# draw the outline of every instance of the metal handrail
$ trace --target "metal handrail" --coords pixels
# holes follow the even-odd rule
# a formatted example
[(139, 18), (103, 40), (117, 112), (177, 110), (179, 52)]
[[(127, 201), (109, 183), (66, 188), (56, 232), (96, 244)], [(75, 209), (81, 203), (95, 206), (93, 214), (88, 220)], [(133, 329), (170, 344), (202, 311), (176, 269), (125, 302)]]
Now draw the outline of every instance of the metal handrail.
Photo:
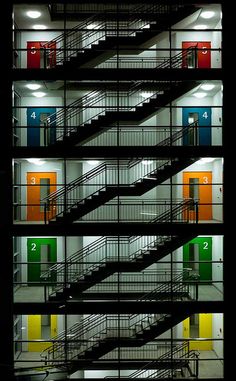
[[(98, 315), (90, 315), (87, 317), (82, 319), (81, 322), (75, 324), (68, 330), (64, 331), (52, 339), (53, 344), (41, 352), (41, 356), (47, 362), (52, 354), (53, 360), (65, 355), (64, 351), (69, 348), (69, 344), (71, 341), (73, 350), (72, 358), (83, 356), (84, 353), (90, 348), (95, 346), (100, 340), (109, 339), (116, 339), (116, 336), (107, 336), (108, 332), (118, 329), (116, 316)], [(131, 329), (133, 324), (130, 324), (131, 319), (139, 317), (141, 319), (136, 320), (134, 324), (142, 323), (143, 319), (142, 315), (137, 314), (133, 314), (126, 317), (120, 316), (120, 319), (126, 321), (126, 326), (119, 327), (119, 333), (121, 328), (126, 331), (125, 337), (129, 338), (133, 337)], [(151, 300), (153, 293), (159, 291), (159, 286), (155, 290), (138, 299), (138, 301)], [(155, 320), (155, 324), (159, 321), (163, 321), (169, 314), (162, 314)], [(98, 331), (94, 333), (95, 327), (100, 327)], [(86, 339), (84, 339), (84, 335), (86, 335)], [(73, 354), (75, 350), (77, 354)], [(183, 270), (182, 279), (184, 272)]]
[[(108, 184), (106, 178), (107, 180), (107, 171), (118, 168), (113, 164), (103, 163), (98, 166), (83, 175), (77, 179), (69, 183), (64, 187), (51, 193), (46, 197), (40, 200), (41, 204), (45, 205), (44, 209), (45, 215), (45, 221), (52, 219), (70, 210), (75, 206), (82, 205), (90, 198), (94, 195), (97, 194), (103, 190), (105, 191), (109, 189), (110, 191), (114, 188), (114, 192), (116, 185), (114, 184)], [(70, 198), (70, 203), (66, 199), (66, 205), (63, 205), (67, 194), (74, 191), (82, 185), (94, 178), (100, 174), (105, 174), (105, 183), (93, 192), (83, 199), (80, 200), (76, 199)], [(160, 164), (152, 171), (144, 176), (146, 178), (150, 177), (156, 172), (163, 169), (167, 165), (172, 163), (169, 159), (165, 162)], [(56, 214), (50, 216), (47, 211), (53, 208), (59, 203), (61, 198), (62, 202), (63, 210)], [(132, 167), (137, 164), (139, 164), (142, 159), (131, 162), (127, 165), (121, 164), (121, 167), (126, 170)], [(141, 181), (143, 177), (135, 181), (130, 184), (124, 184), (123, 186), (133, 186), (137, 185)], [(179, 132), (175, 133), (179, 136)], [(115, 192), (112, 198), (115, 197)], [(122, 185), (120, 183), (120, 188)]]
[[(102, 35), (98, 36), (91, 42), (81, 48), (86, 49), (94, 43), (103, 39), (109, 36), (109, 31), (111, 30), (116, 37), (118, 33), (116, 26), (113, 29), (110, 21), (106, 19), (106, 11), (103, 15), (104, 20), (99, 20), (100, 22), (93, 30), (89, 31), (89, 34), (84, 36), (77, 33), (84, 29), (93, 24), (94, 21), (97, 21), (97, 15), (93, 15), (84, 22), (77, 25), (71, 29), (48, 42), (42, 45), (42, 49), (44, 49), (45, 53), (45, 62), (46, 58), (47, 49), (50, 49), (50, 45), (53, 46), (60, 43), (64, 44), (67, 38), (75, 36), (69, 43), (70, 49), (74, 46), (76, 46), (76, 51), (78, 45), (80, 45), (89, 38), (93, 37), (100, 31), (102, 31)], [(146, 6), (140, 6), (133, 10), (133, 11), (130, 15), (129, 19), (124, 22), (125, 28), (123, 26), (121, 22), (119, 32), (120, 34), (120, 29), (126, 31), (125, 35), (129, 36), (136, 31), (141, 30), (152, 23), (158, 24), (157, 23), (158, 20), (153, 21), (147, 20), (141, 20), (142, 24), (143, 25), (139, 25), (139, 28), (135, 27), (134, 31), (129, 30), (140, 21), (140, 17), (134, 13), (136, 12), (140, 12), (144, 9), (146, 13), (150, 8), (150, 12), (155, 12), (164, 10), (169, 11), (169, 7), (165, 5), (156, 5), (154, 6), (150, 6), (148, 10)], [(63, 47), (56, 50), (56, 54), (57, 58), (57, 64), (63, 62), (75, 54), (75, 52), (73, 51), (69, 53)], [(110, 29), (107, 27), (110, 22)], [(60, 59), (60, 54), (62, 56)]]

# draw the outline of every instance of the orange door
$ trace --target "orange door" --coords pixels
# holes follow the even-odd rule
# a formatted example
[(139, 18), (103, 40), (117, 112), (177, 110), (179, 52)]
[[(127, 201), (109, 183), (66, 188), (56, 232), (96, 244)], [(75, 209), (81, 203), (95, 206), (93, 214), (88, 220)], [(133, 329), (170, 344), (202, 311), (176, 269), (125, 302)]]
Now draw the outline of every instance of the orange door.
[[(39, 221), (44, 220), (45, 203), (44, 205), (43, 201), (40, 205), (40, 201), (47, 196), (52, 192), (56, 191), (56, 187), (57, 177), (56, 172), (27, 172), (27, 221)], [(56, 213), (55, 207), (51, 210), (47, 208), (47, 213), (51, 216)]]
[[(198, 220), (212, 220), (212, 172), (183, 172), (183, 198), (192, 198), (198, 201), (199, 205)], [(195, 221), (196, 217), (194, 206), (190, 212), (190, 219)]]

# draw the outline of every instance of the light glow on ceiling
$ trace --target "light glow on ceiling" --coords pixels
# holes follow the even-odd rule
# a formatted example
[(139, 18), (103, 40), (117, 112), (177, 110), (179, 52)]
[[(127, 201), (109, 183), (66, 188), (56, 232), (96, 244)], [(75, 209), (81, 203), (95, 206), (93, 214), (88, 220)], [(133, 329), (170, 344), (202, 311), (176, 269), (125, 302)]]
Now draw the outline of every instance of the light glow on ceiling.
[(99, 164), (99, 161), (95, 160), (90, 160), (86, 162), (90, 165), (95, 165)]
[(31, 94), (38, 98), (41, 98), (45, 96), (47, 94), (43, 92), (35, 92)]
[(207, 29), (207, 25), (203, 24), (197, 24), (199, 25), (195, 25), (193, 28), (193, 29), (198, 30), (206, 30)]
[(205, 19), (209, 19), (213, 17), (215, 14), (215, 12), (213, 11), (202, 11), (200, 16)]
[(201, 165), (212, 162), (216, 159), (215, 158), (205, 157), (206, 158), (202, 158), (198, 160), (198, 164), (202, 164)]
[(35, 24), (35, 26), (34, 24), (32, 28), (35, 30), (45, 30), (47, 27), (45, 25), (41, 24)]
[(201, 99), (205, 97), (206, 97), (207, 94), (203, 92), (196, 92), (198, 93), (194, 93), (193, 96), (195, 96), (197, 98)]
[(38, 90), (41, 86), (42, 85), (36, 84), (27, 84), (26, 87), (31, 90)]
[(142, 160), (142, 162), (140, 162), (144, 165), (150, 165), (154, 162), (151, 160)]
[(37, 11), (29, 10), (31, 11), (27, 11), (26, 14), (29, 18), (36, 19), (40, 17), (41, 16), (41, 12)]
[(38, 158), (29, 158), (27, 159), (26, 159), (29, 163), (40, 166), (46, 163), (46, 162)]
[(204, 91), (209, 91), (213, 89), (215, 86), (216, 85), (210, 84), (203, 84), (202, 86), (201, 84), (201, 89), (206, 90)]

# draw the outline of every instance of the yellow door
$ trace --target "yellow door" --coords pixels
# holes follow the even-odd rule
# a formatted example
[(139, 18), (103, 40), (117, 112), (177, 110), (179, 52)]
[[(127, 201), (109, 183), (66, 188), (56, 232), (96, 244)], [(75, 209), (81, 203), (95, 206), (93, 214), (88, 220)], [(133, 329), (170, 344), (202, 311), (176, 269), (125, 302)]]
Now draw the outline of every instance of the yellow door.
[[(203, 314), (195, 314), (191, 316), (191, 317), (184, 320), (183, 325), (183, 337), (188, 339), (193, 338), (199, 338), (212, 339), (212, 314), (205, 314), (201, 313)], [(211, 350), (213, 349), (212, 344), (212, 340), (205, 341), (195, 340), (194, 341), (190, 341), (190, 350)]]
[(28, 340), (44, 340), (40, 342), (29, 342), (28, 347), (28, 352), (40, 352), (42, 351), (51, 345), (51, 343), (45, 340), (51, 339), (57, 335), (57, 315), (28, 315)]

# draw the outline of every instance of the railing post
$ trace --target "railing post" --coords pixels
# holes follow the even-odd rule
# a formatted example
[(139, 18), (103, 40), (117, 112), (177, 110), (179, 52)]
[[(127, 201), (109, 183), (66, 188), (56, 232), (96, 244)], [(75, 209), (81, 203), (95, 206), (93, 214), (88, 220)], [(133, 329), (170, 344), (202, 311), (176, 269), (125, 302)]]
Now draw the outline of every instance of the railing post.
[(194, 49), (194, 61), (195, 67), (193, 68), (197, 68), (198, 66), (198, 61), (197, 63), (198, 59), (198, 50), (197, 45)]
[(47, 224), (47, 202), (45, 202), (44, 205), (44, 223)]
[(198, 223), (199, 219), (199, 207), (198, 202), (197, 200), (195, 204), (196, 208), (196, 223)]
[(194, 284), (196, 284), (196, 301), (198, 301), (199, 291), (198, 285), (198, 281)]

